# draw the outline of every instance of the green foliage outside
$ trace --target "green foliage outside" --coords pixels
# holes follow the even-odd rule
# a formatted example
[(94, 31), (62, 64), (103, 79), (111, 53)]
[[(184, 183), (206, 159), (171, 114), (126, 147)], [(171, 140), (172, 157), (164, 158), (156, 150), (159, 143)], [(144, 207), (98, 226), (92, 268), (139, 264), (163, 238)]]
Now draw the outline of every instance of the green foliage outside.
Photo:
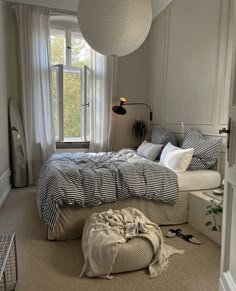
[(80, 74), (70, 73), (65, 73), (64, 76), (64, 137), (80, 137), (81, 135), (81, 127), (80, 96)]
[(79, 67), (83, 68), (85, 64), (86, 65), (89, 66), (90, 52), (90, 48), (86, 42), (84, 40), (76, 38), (72, 38), (71, 43), (71, 52), (72, 66)]
[(65, 39), (63, 36), (59, 35), (55, 36), (51, 36), (50, 38), (51, 52), (51, 64), (55, 65), (58, 64), (65, 64), (64, 58), (65, 46)]
[[(64, 109), (63, 113), (64, 117), (64, 138), (79, 138), (81, 135), (81, 98), (80, 94), (81, 82), (81, 76), (79, 72), (64, 72), (63, 77), (64, 80), (63, 85), (63, 98), (64, 100), (63, 105)], [(83, 68), (85, 65), (89, 65), (90, 49), (86, 42), (82, 39), (74, 38), (74, 34), (72, 32), (71, 47), (71, 63), (73, 67)], [(58, 36), (51, 36), (51, 64), (62, 64), (66, 65), (64, 61), (65, 49), (65, 39), (60, 35)], [(56, 95), (57, 97), (56, 73), (52, 73), (52, 98), (54, 114), (53, 114), (56, 133), (58, 130), (57, 126), (58, 122), (57, 101)]]

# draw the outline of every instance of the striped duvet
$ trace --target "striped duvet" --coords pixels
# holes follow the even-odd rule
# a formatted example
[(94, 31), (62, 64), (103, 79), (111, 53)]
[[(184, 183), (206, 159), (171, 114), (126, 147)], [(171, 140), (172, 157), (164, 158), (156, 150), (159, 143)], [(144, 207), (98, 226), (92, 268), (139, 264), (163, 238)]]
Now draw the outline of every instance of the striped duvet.
[(59, 209), (65, 205), (78, 205), (82, 207), (90, 207), (105, 203), (112, 202), (134, 196), (146, 199), (152, 199), (173, 204), (177, 203), (178, 193), (178, 182), (176, 174), (172, 171), (153, 162), (148, 160), (131, 149), (124, 149), (117, 152), (101, 153), (73, 153), (55, 154), (51, 156), (43, 166), (41, 170), (37, 186), (37, 204), (40, 215), (52, 231), (57, 221), (59, 213)]

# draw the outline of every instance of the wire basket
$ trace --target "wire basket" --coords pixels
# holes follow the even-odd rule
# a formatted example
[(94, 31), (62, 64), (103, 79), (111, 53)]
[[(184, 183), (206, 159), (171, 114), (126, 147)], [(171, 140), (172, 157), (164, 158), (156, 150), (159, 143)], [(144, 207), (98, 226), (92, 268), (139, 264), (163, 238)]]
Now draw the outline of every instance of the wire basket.
[(11, 291), (16, 289), (17, 279), (18, 279), (17, 264), (16, 240), (15, 233), (7, 234), (6, 233), (2, 234), (0, 232), (0, 291)]

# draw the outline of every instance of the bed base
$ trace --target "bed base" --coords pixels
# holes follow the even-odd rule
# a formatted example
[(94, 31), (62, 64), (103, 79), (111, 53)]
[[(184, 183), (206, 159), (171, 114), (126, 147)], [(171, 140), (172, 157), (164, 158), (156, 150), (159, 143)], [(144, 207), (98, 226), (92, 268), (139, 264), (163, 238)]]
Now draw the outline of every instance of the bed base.
[(48, 240), (63, 240), (80, 238), (82, 237), (83, 227), (86, 220), (92, 213), (106, 211), (110, 209), (120, 209), (128, 207), (133, 207), (139, 209), (147, 217), (156, 224), (161, 225), (169, 225), (182, 224), (188, 222), (188, 192), (180, 192), (179, 195), (178, 203), (173, 205), (174, 204), (165, 203), (153, 200), (147, 200), (139, 198), (134, 198), (134, 197), (123, 200), (117, 201), (113, 203), (105, 203), (94, 207), (88, 208), (84, 208), (77, 206), (66, 206), (60, 209), (58, 220), (55, 226), (53, 231), (50, 231), (47, 225), (45, 225), (45, 238)]

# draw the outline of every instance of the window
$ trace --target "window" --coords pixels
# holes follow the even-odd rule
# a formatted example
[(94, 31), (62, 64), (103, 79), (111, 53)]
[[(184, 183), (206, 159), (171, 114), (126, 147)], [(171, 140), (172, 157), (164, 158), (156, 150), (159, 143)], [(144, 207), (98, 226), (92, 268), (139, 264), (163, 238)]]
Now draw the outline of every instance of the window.
[(51, 78), (52, 84), (51, 93), (53, 108), (53, 115), (56, 137), (56, 142), (85, 142), (89, 140), (89, 80), (90, 48), (83, 38), (80, 32), (66, 29), (56, 29), (52, 28), (50, 32), (51, 64)]

